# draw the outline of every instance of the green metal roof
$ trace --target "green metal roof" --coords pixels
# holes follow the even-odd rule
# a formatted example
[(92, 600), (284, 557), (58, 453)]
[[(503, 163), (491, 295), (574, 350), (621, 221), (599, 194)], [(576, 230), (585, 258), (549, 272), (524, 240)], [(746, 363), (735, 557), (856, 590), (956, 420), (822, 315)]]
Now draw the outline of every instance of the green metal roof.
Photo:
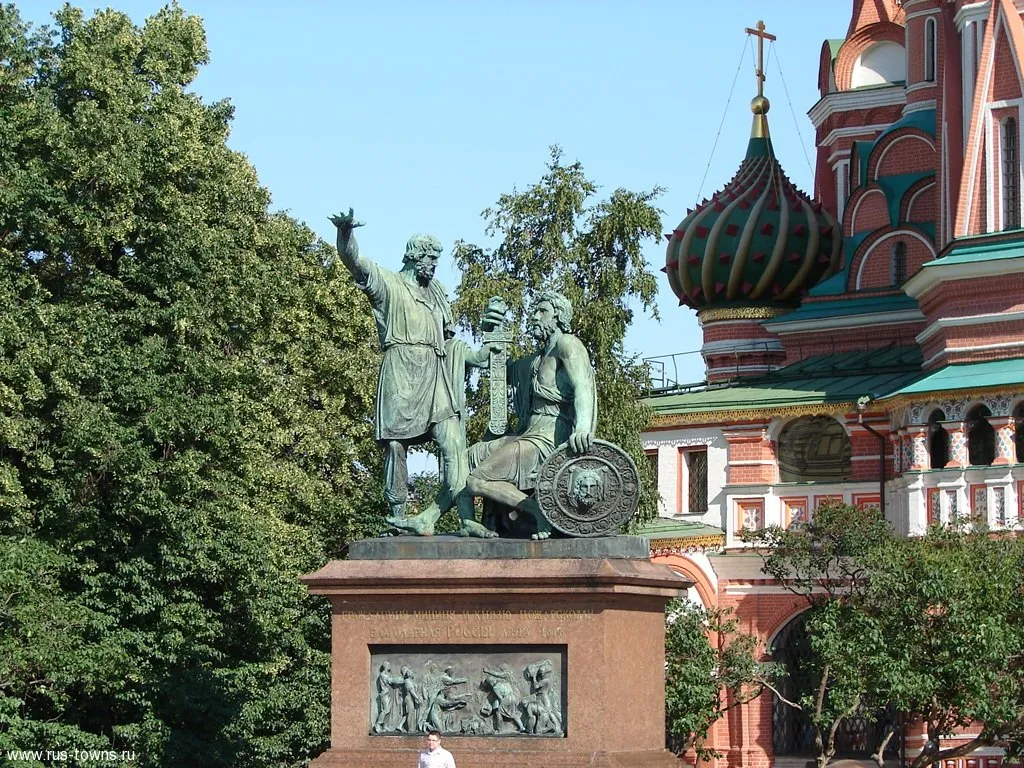
[(1020, 384), (1024, 382), (1024, 359), (1014, 359), (949, 365), (926, 376), (892, 393), (889, 397), (951, 390), (972, 389)]
[(862, 292), (854, 298), (820, 302), (805, 302), (793, 312), (763, 321), (762, 324), (769, 327), (773, 324), (850, 315), (858, 315), (914, 309), (919, 308), (916, 300), (902, 293), (877, 296), (865, 296)]
[(723, 529), (718, 527), (701, 523), (659, 517), (637, 527), (636, 534), (652, 540), (681, 539), (707, 536), (724, 535)]
[(934, 138), (935, 134), (936, 113), (934, 109), (913, 111), (892, 124), (872, 140), (860, 140), (852, 142), (856, 146), (859, 162), (858, 167), (851, 170), (857, 173), (858, 186), (868, 184), (867, 170), (870, 157), (885, 137), (894, 131), (906, 128), (913, 128), (929, 135)]
[(983, 239), (965, 239), (955, 245), (943, 256), (925, 263), (922, 268), (936, 267), (1004, 259), (1018, 258), (1024, 256), (1024, 240), (1003, 241), (991, 242), (987, 237)]
[(928, 109), (924, 110), (915, 110), (905, 115), (899, 120), (893, 123), (879, 134), (874, 141), (876, 145), (887, 135), (897, 130), (904, 128), (913, 128), (921, 131), (929, 135), (934, 138), (936, 129), (936, 113), (935, 109)]
[(826, 41), (829, 47), (831, 59), (833, 63), (840, 49), (845, 42), (845, 38), (840, 39), (829, 39)]
[(656, 415), (666, 415), (737, 410), (756, 410), (789, 406), (852, 402), (865, 394), (875, 399), (900, 389), (920, 376), (921, 351), (915, 347), (888, 347), (883, 349), (813, 356), (777, 371), (768, 376), (723, 386), (710, 385), (700, 390), (674, 394), (668, 393), (650, 396), (646, 401)]

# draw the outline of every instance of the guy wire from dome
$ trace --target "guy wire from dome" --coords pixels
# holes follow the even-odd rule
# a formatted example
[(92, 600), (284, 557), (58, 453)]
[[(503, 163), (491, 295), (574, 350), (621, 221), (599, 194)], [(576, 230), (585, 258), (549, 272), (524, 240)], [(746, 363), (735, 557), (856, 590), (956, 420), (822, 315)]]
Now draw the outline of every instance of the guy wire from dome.
[(677, 228), (668, 235), (665, 272), (680, 302), (699, 310), (714, 307), (766, 306), (782, 309), (794, 307), (810, 287), (839, 268), (841, 253), (841, 233), (832, 216), (789, 181), (775, 155), (767, 120), (770, 103), (764, 95), (764, 40), (773, 41), (776, 37), (764, 31), (763, 21), (746, 32), (759, 38), (756, 64), (757, 94), (751, 101), (753, 120), (746, 156), (732, 179), (719, 191), (690, 210)]

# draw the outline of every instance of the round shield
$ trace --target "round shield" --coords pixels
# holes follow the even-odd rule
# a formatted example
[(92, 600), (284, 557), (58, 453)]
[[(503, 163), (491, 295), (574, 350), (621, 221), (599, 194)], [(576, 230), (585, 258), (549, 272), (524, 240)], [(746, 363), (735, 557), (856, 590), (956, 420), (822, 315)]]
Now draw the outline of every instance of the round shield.
[(542, 512), (556, 530), (573, 537), (593, 537), (613, 534), (637, 509), (640, 489), (638, 472), (632, 458), (614, 443), (595, 439), (590, 449), (584, 454), (573, 454), (567, 444), (560, 445), (539, 468), (535, 494)]

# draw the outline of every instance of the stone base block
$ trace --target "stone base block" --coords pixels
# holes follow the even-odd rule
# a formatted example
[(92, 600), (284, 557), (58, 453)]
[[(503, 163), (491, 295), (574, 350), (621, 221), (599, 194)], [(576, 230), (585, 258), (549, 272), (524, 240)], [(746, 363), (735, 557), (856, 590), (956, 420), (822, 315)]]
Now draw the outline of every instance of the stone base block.
[[(422, 709), (418, 701), (438, 695), (424, 680), (437, 680), (443, 668), (462, 681), (444, 695), (469, 699), (463, 708), (443, 714), (444, 746), (454, 754), (459, 768), (504, 766), (641, 768), (677, 765), (675, 757), (664, 749), (664, 605), (691, 584), (666, 566), (652, 564), (648, 559), (528, 557), (433, 560), (434, 552), (420, 559), (335, 561), (303, 579), (312, 593), (327, 596), (332, 606), (332, 684), (331, 749), (310, 764), (316, 768), (353, 765), (410, 768), (425, 743), (423, 731), (441, 710)], [(529, 685), (529, 663), (546, 660), (558, 727), (529, 736), (530, 702), (540, 702), (536, 679)], [(519, 699), (505, 699), (499, 711), (498, 679), (519, 686)], [(518, 707), (522, 720), (515, 729), (507, 713)]]
[[(504, 748), (476, 749), (462, 749), (457, 739), (445, 739), (443, 745), (452, 752), (458, 768), (494, 768), (498, 766), (514, 766), (518, 768), (680, 768), (683, 762), (666, 750), (623, 752), (600, 752), (570, 753), (534, 752), (520, 748), (520, 743), (510, 743)], [(355, 765), (364, 768), (415, 768), (418, 750), (411, 748), (399, 750), (377, 750), (373, 751), (329, 750), (310, 763), (310, 768), (350, 768)]]

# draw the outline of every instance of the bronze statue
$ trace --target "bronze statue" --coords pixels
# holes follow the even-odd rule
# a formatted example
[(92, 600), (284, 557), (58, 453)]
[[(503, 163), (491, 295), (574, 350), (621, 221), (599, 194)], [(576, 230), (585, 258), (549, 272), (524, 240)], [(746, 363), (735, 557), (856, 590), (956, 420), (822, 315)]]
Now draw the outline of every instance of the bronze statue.
[(519, 432), (474, 445), (470, 450), (471, 471), (466, 483), (466, 496), (479, 496), (503, 506), (513, 522), (523, 515), (531, 517), (537, 526), (533, 538), (543, 539), (551, 535), (552, 527), (529, 492), (535, 487), (538, 469), (559, 445), (565, 443), (576, 453), (586, 452), (592, 444), (597, 415), (594, 373), (586, 350), (578, 339), (570, 334), (573, 307), (564, 296), (554, 291), (544, 291), (536, 297), (527, 328), (541, 346), (537, 354), (509, 363), (509, 380), (513, 386)]
[[(386, 495), (390, 511), (389, 522), (397, 528), (427, 535), (433, 533), (433, 524), (442, 513), (453, 506), (463, 488), (468, 470), (465, 432), (461, 420), (465, 399), (464, 371), (456, 378), (448, 354), (454, 349), (445, 332), (454, 325), (446, 289), (434, 277), (441, 246), (437, 239), (428, 235), (415, 235), (408, 241), (401, 271), (393, 273), (361, 255), (353, 231), (363, 223), (355, 221), (352, 208), (348, 213), (330, 217), (336, 227), (339, 256), (370, 301), (383, 353), (378, 385), (375, 420), (376, 438), (383, 445)], [(438, 445), (443, 485), (435, 501), (415, 519), (405, 517), (408, 493), (407, 448), (431, 441)], [(463, 521), (466, 528), (480, 527), (471, 519)], [(477, 356), (463, 355), (461, 359), (476, 362)]]

